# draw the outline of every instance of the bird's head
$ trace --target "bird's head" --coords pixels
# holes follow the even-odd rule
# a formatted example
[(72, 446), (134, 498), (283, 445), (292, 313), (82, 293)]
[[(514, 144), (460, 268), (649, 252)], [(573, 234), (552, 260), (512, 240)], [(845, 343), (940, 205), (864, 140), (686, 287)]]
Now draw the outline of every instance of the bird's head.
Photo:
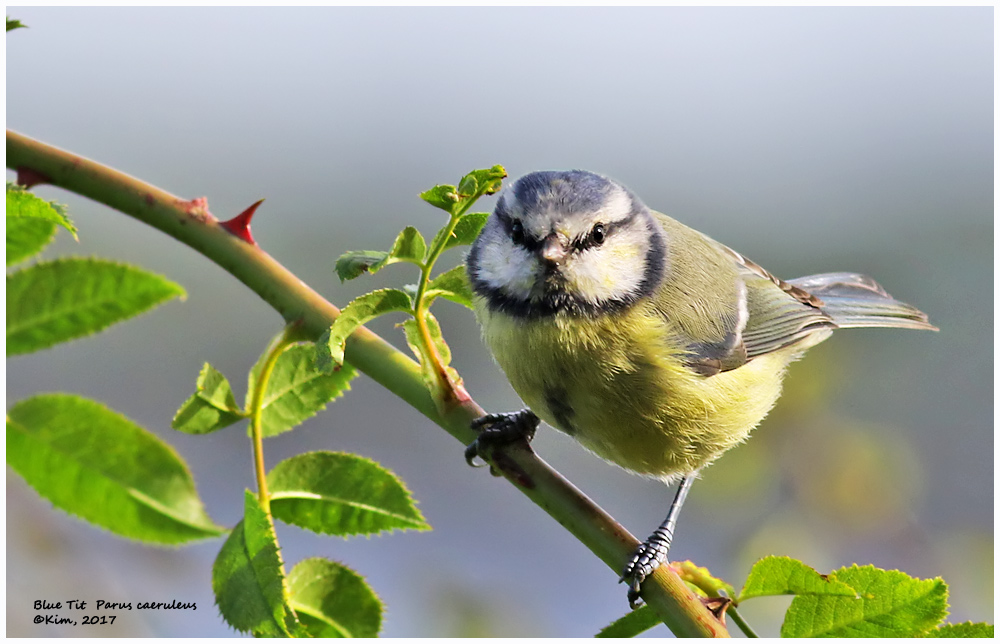
[(656, 289), (664, 272), (665, 250), (663, 231), (644, 204), (623, 185), (590, 171), (539, 171), (524, 176), (506, 188), (469, 254), (467, 265), (472, 288), (488, 301), (490, 308), (520, 317), (541, 317), (563, 312), (571, 314), (593, 314), (625, 308)]

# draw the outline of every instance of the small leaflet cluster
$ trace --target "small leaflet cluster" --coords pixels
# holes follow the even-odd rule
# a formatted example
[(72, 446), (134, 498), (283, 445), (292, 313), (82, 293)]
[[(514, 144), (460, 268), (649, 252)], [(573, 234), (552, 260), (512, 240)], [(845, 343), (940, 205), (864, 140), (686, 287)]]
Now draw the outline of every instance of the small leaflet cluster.
[[(273, 525), (274, 519), (322, 534), (338, 536), (369, 535), (400, 529), (430, 529), (402, 481), (374, 461), (349, 453), (318, 451), (296, 455), (277, 464), (266, 476), (267, 509), (249, 489), (245, 495), (244, 518), (232, 531), (213, 565), (213, 587), (221, 615), (235, 629), (266, 637), (374, 637), (380, 630), (383, 606), (377, 596), (358, 573), (338, 562), (320, 558), (302, 560), (286, 575)], [(314, 368), (315, 345), (310, 342), (277, 342), (265, 352), (250, 371), (244, 408), (238, 406), (227, 378), (207, 362), (198, 376), (195, 393), (179, 408), (171, 426), (190, 434), (208, 434), (245, 419), (256, 419), (261, 437), (271, 437), (293, 429), (347, 391), (356, 371), (348, 365), (327, 374)]]
[(347, 338), (360, 326), (381, 315), (396, 312), (406, 313), (411, 317), (402, 323), (408, 345), (420, 363), (424, 381), (438, 405), (445, 408), (451, 403), (470, 400), (456, 371), (450, 366), (451, 352), (442, 335), (439, 323), (429, 309), (435, 300), (442, 297), (472, 309), (472, 293), (464, 267), (460, 265), (431, 277), (435, 264), (442, 253), (457, 246), (471, 244), (485, 224), (489, 213), (469, 213), (470, 209), (480, 197), (498, 192), (507, 173), (502, 166), (475, 170), (463, 177), (458, 186), (439, 185), (419, 195), (423, 200), (449, 214), (449, 219), (428, 244), (416, 228), (409, 226), (399, 233), (390, 251), (347, 251), (336, 261), (336, 271), (342, 282), (366, 274), (373, 274), (394, 263), (409, 263), (420, 269), (419, 282), (396, 289), (378, 289), (352, 300), (318, 343), (317, 365), (327, 373), (344, 364)]
[[(906, 638), (915, 637), (993, 637), (993, 625), (983, 623), (945, 624), (948, 613), (948, 586), (941, 578), (921, 580), (895, 570), (883, 570), (871, 565), (844, 567), (825, 575), (790, 557), (768, 556), (754, 564), (741, 592), (737, 594), (732, 586), (690, 562), (671, 562), (670, 567), (702, 598), (730, 598), (729, 611), (747, 600), (759, 597), (794, 595), (780, 631), (781, 637), (851, 637)], [(598, 633), (598, 637), (633, 637), (661, 623), (652, 610), (643, 606), (616, 621)]]
[[(359, 455), (333, 452), (307, 452), (282, 461), (267, 474), (268, 510), (250, 490), (244, 496), (244, 518), (229, 533), (213, 567), (213, 587), (222, 617), (236, 629), (259, 636), (376, 637), (381, 627), (383, 604), (360, 575), (337, 562), (315, 557), (298, 562), (286, 577), (273, 524), (273, 518), (319, 533), (339, 536), (366, 535), (401, 529), (430, 529), (405, 486), (392, 472)], [(227, 534), (208, 516), (187, 466), (175, 450), (152, 433), (97, 401), (70, 394), (54, 393), (34, 395), (13, 405), (7, 413), (7, 461), (35, 490), (59, 508), (117, 535), (147, 543), (177, 545)], [(95, 333), (185, 293), (179, 285), (136, 267), (94, 258), (66, 258), (37, 262), (7, 275), (7, 357), (30, 353)], [(179, 408), (171, 426), (189, 434), (206, 434), (251, 418), (265, 438), (293, 429), (347, 391), (356, 371), (348, 365), (327, 374), (315, 369), (315, 344), (290, 340), (294, 334), (282, 334), (284, 341), (269, 348), (249, 373), (246, 401), (241, 408), (225, 375), (206, 363), (197, 378), (194, 394)], [(16, 185), (7, 184), (7, 266), (19, 264), (38, 255), (62, 226), (76, 238), (76, 229), (60, 205), (46, 202)]]

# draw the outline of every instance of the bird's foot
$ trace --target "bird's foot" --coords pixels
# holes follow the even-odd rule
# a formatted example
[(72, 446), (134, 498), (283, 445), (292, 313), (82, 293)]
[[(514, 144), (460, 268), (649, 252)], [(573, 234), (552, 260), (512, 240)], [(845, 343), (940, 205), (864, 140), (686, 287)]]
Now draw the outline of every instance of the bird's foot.
[(471, 427), (479, 431), (479, 436), (465, 449), (465, 456), (467, 463), (471, 466), (477, 466), (473, 463), (474, 457), (485, 455), (491, 448), (523, 439), (530, 443), (541, 420), (527, 408), (517, 412), (496, 414), (488, 414), (476, 419), (472, 422)]
[(640, 597), (641, 585), (660, 565), (667, 561), (667, 556), (670, 546), (670, 541), (664, 539), (658, 530), (639, 546), (626, 566), (619, 581), (628, 583), (628, 590), (627, 597), (631, 608), (635, 609), (642, 605), (642, 601)]

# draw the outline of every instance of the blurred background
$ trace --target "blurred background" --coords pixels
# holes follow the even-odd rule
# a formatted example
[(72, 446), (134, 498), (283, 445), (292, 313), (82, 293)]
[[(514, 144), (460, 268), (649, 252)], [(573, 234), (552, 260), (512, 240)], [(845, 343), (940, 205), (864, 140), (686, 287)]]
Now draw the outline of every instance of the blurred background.
[[(727, 244), (784, 278), (840, 269), (871, 274), (893, 295), (926, 311), (941, 333), (858, 329), (839, 333), (792, 367), (783, 398), (750, 440), (706, 471), (685, 506), (672, 556), (697, 562), (739, 587), (754, 561), (769, 554), (794, 555), (824, 573), (857, 561), (948, 581), (953, 621), (993, 619), (993, 8), (175, 8), (7, 8), (30, 28), (7, 34), (7, 127), (127, 172), (184, 198), (207, 196), (212, 213), (225, 219), (265, 196), (252, 228), (262, 247), (339, 306), (365, 290), (415, 281), (405, 265), (341, 285), (332, 270), (336, 257), (348, 249), (387, 249), (404, 224), (432, 235), (444, 221), (417, 193), (481, 167), (502, 163), (514, 177), (538, 169), (585, 168), (618, 178), (652, 206)], [(376, 459), (406, 480), (434, 531), (343, 541), (278, 525), (286, 564), (314, 555), (338, 559), (362, 573), (387, 604), (383, 633), (389, 636), (589, 636), (626, 612), (625, 590), (612, 572), (511, 486), (465, 464), (460, 443), (362, 375), (351, 393), (297, 430), (266, 442), (268, 465), (308, 449), (349, 450)], [(168, 427), (206, 360), (230, 377), (241, 400), (245, 375), (281, 324), (280, 317), (232, 277), (190, 249), (128, 217), (49, 186), (36, 193), (66, 203), (81, 232), (78, 244), (63, 232), (44, 256), (92, 254), (137, 263), (183, 284), (189, 296), (92, 338), (7, 361), (7, 404), (40, 391), (75, 391), (102, 401), (164, 438), (187, 459), (212, 518), (230, 527), (240, 520), (243, 488), (254, 487), (250, 445), (241, 428), (196, 438)], [(213, 605), (209, 570), (222, 539), (177, 549), (149, 548), (117, 538), (55, 510), (7, 470), (7, 636), (232, 635)], [(539, 432), (536, 450), (640, 538), (662, 520), (673, 491), (602, 462), (551, 429)], [(489, 411), (515, 410), (521, 405), (482, 344), (471, 312), (443, 300), (435, 308), (470, 393)], [(110, 627), (44, 627), (31, 624), (33, 600), (196, 601), (197, 611), (122, 614)], [(757, 599), (742, 610), (761, 634), (776, 636), (788, 599)], [(404, 337), (391, 318), (371, 327), (405, 352)], [(462, 252), (450, 251), (440, 268), (462, 262)]]

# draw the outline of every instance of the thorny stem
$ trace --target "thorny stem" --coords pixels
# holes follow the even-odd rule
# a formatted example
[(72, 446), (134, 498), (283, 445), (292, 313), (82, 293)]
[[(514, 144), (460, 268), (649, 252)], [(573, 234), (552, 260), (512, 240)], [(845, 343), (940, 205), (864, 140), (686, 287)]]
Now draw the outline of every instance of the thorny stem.
[[(119, 171), (7, 130), (7, 168), (29, 170), (44, 176), (49, 183), (105, 204), (166, 233), (209, 258), (254, 291), (289, 322), (298, 322), (303, 333), (317, 339), (339, 315), (340, 311), (256, 245), (247, 244), (221, 227), (201, 200), (184, 200)], [(537, 456), (527, 445), (515, 443), (494, 453), (490, 464), (518, 489), (562, 525), (618, 575), (640, 542), (577, 488)], [(368, 329), (360, 326), (347, 341), (346, 360), (467, 445), (476, 437), (469, 423), (486, 412), (471, 399), (441, 409), (426, 388), (418, 365)], [(644, 582), (642, 598), (678, 637), (729, 637), (726, 628), (668, 566), (662, 566)]]

